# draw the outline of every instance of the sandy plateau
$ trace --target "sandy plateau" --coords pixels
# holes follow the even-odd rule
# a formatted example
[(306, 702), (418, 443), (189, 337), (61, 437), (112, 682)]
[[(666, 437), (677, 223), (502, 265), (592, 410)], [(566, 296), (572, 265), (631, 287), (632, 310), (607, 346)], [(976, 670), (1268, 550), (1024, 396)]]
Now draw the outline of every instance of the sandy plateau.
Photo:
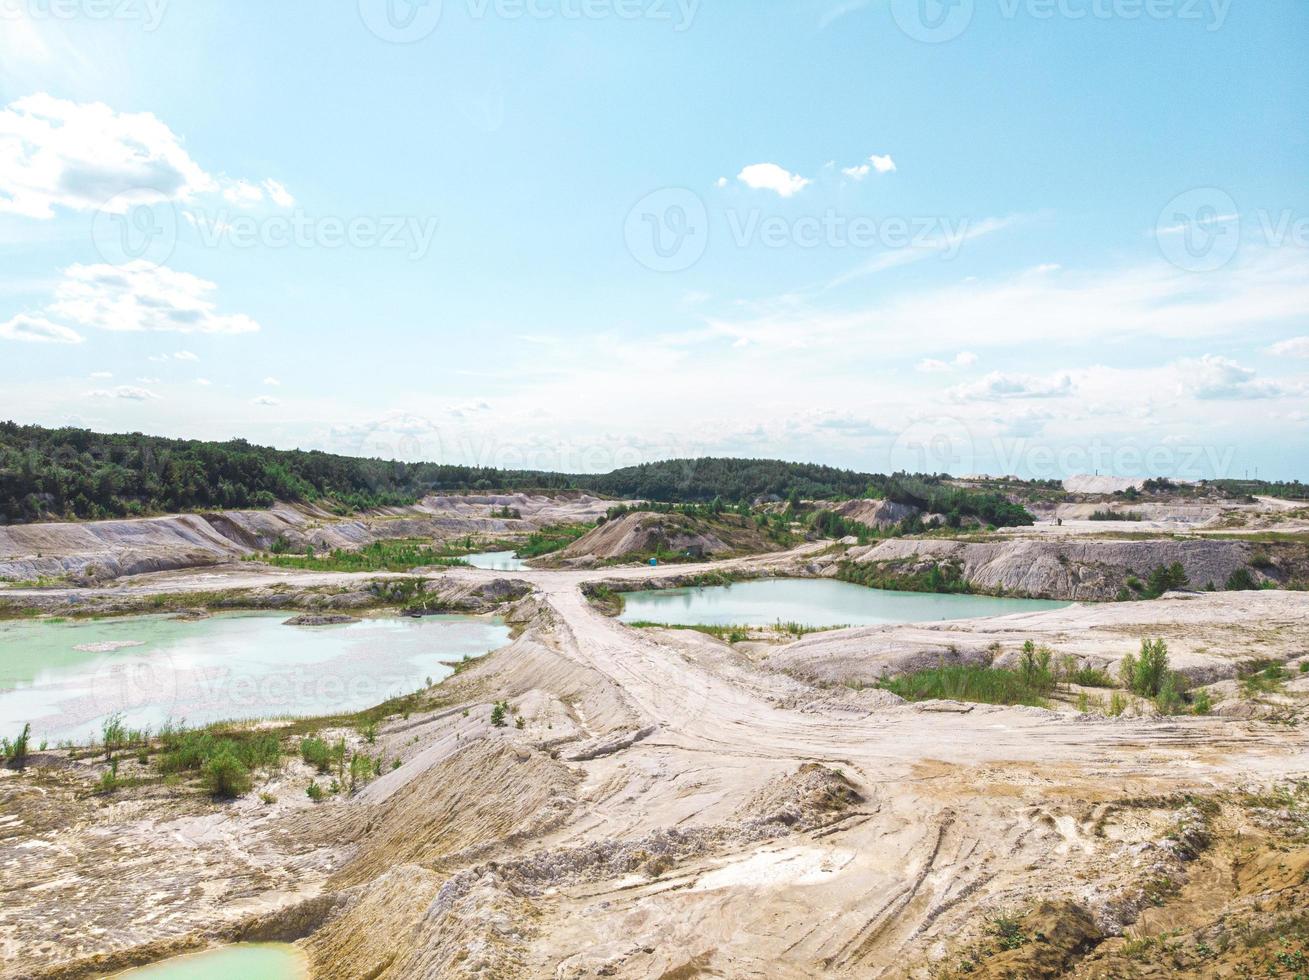
[[(104, 796), (90, 791), (103, 763), (36, 751), (27, 770), (0, 772), (0, 969), (5, 977), (88, 978), (208, 945), (259, 938), (300, 943), (317, 978), (514, 977), (1052, 977), (1295, 976), (1309, 902), (1309, 672), (1309, 592), (1174, 592), (1152, 601), (1077, 604), (1041, 613), (925, 625), (870, 627), (732, 644), (694, 631), (631, 628), (604, 614), (588, 593), (679, 579), (706, 565), (489, 571), (460, 567), (421, 573), (432, 593), (498, 606), (517, 630), (514, 641), (387, 717), (369, 750), (399, 763), (357, 791), (314, 804), (304, 791), (314, 773), (294, 755), (236, 802), (217, 804), (193, 787), (148, 783)], [(1078, 690), (1063, 691), (1048, 709), (942, 702), (907, 703), (873, 685), (884, 674), (955, 659), (1013, 660), (1028, 639), (1110, 672), (1147, 637), (1165, 637), (1177, 668), (1215, 693), (1212, 716), (1159, 716), (1137, 704), (1116, 718), (1075, 708)], [(53, 610), (148, 608), (152, 596), (211, 606), (217, 593), (292, 608), (344, 607), (390, 576), (296, 571), (231, 561), (239, 547), (205, 534), (196, 543), (206, 568), (171, 563), (99, 585), (0, 591), (0, 599)], [(834, 545), (827, 541), (711, 563), (714, 571), (756, 574), (827, 575)], [(1245, 542), (1160, 542), (1176, 560), (1225, 576)], [(1236, 678), (1249, 661), (1277, 661), (1290, 679), (1278, 690), (1247, 697)], [(1058, 548), (1076, 527), (1045, 527), (975, 548)], [(31, 571), (87, 571), (71, 545), (54, 558), (10, 556)], [(895, 540), (868, 548), (891, 558), (973, 544)], [(1073, 563), (1105, 571), (1090, 533), (1076, 539)], [(444, 522), (455, 503), (392, 519)], [(492, 704), (504, 701), (521, 725), (491, 726)], [(148, 535), (190, 534), (187, 518)], [(300, 511), (276, 519), (299, 528), (312, 520)], [(1004, 556), (963, 555), (982, 570)], [(322, 729), (362, 746), (354, 728)], [(538, 501), (554, 521), (567, 507)]]

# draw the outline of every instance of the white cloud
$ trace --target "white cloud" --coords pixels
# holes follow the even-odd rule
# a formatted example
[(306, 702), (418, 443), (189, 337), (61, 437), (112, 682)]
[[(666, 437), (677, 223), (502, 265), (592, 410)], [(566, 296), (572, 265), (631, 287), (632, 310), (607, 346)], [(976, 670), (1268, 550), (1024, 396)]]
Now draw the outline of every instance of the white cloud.
[(1309, 336), (1300, 336), (1276, 343), (1267, 349), (1267, 353), (1277, 356), (1297, 358), (1309, 358)]
[[(706, 341), (724, 337), (781, 347), (838, 348), (848, 358), (863, 353), (918, 353), (922, 337), (931, 337), (935, 345), (986, 346), (1030, 345), (1037, 336), (1048, 346), (1101, 345), (1112, 339), (1188, 339), (1223, 336), (1245, 336), (1253, 329), (1269, 329), (1283, 322), (1301, 323), (1309, 303), (1309, 256), (1301, 248), (1259, 249), (1249, 245), (1229, 267), (1198, 277), (1159, 260), (1092, 272), (1022, 273), (997, 279), (964, 279), (954, 284), (912, 291), (872, 304), (841, 309), (787, 301), (749, 307), (735, 318), (710, 317), (699, 336)], [(870, 272), (863, 266), (829, 285)]]
[(852, 167), (842, 168), (842, 173), (853, 180), (861, 181), (874, 171), (880, 174), (884, 174), (896, 171), (897, 167), (891, 155), (873, 155), (868, 157), (868, 161)]
[(949, 391), (951, 399), (960, 402), (1057, 398), (1068, 397), (1075, 391), (1071, 376), (1065, 373), (1045, 378), (998, 372), (991, 372), (977, 382), (957, 386)]
[(112, 378), (113, 376), (112, 372), (102, 371), (91, 372), (89, 376), (92, 380), (107, 380)]
[[(217, 289), (216, 284), (187, 273), (178, 272), (143, 261), (121, 265), (74, 265), (66, 270), (46, 313), (88, 328), (126, 332), (159, 332), (237, 334), (257, 332), (260, 324), (245, 314), (220, 315), (210, 295)], [(181, 352), (173, 356), (180, 360), (194, 360), (196, 355)]]
[(970, 366), (977, 362), (977, 356), (970, 351), (963, 351), (958, 354), (949, 362), (937, 359), (929, 358), (919, 361), (915, 369), (922, 373), (943, 373)]
[(98, 209), (117, 196), (117, 209), (124, 210), (132, 204), (191, 200), (196, 194), (215, 190), (216, 182), (189, 155), (171, 129), (151, 113), (118, 113), (102, 103), (78, 103), (41, 94), (19, 98), (0, 111), (0, 210), (36, 218), (53, 218), (55, 205), (78, 211)]
[(172, 357), (176, 360), (191, 362), (197, 362), (200, 360), (199, 356), (190, 351), (184, 350), (173, 353)]
[(720, 189), (728, 187), (729, 181), (727, 177), (719, 177), (715, 182), (715, 186)]
[(280, 401), (273, 397), (265, 395), (259, 396), (251, 400), (251, 405), (263, 406), (267, 406), (271, 407), (280, 405)]
[(798, 193), (812, 182), (808, 179), (792, 173), (773, 163), (763, 163), (746, 166), (738, 176), (738, 180), (753, 189), (770, 190), (785, 198), (789, 198)]
[(272, 179), (264, 180), (263, 186), (273, 203), (282, 208), (291, 208), (295, 203), (295, 197), (279, 182)]
[(180, 137), (151, 112), (120, 113), (100, 102), (80, 103), (39, 93), (15, 100), (0, 110), (0, 212), (40, 219), (53, 218), (56, 207), (76, 211), (105, 210), (121, 214), (134, 205), (165, 202), (192, 203), (200, 196), (220, 192), (230, 202), (248, 207), (268, 200), (280, 207), (290, 207), (295, 200), (283, 185), (271, 179), (259, 183), (210, 175), (189, 155)]
[(0, 324), (0, 338), (19, 342), (75, 344), (83, 342), (83, 338), (73, 329), (53, 322), (43, 317), (20, 314), (5, 322)]
[(135, 401), (155, 400), (160, 397), (147, 389), (131, 386), (122, 385), (112, 389), (98, 389), (86, 392), (84, 397), (100, 399), (113, 399)]
[(211, 386), (212, 382), (210, 380), (203, 378), (195, 378), (195, 384), (206, 387)]
[(1253, 369), (1247, 368), (1228, 358), (1215, 355), (1205, 355), (1197, 360), (1181, 362), (1180, 367), (1184, 387), (1196, 398), (1202, 400), (1236, 400), (1274, 398), (1290, 394), (1292, 390), (1275, 382), (1259, 379)]
[(263, 379), (263, 384), (266, 386), (271, 386), (275, 387), (281, 384), (280, 380), (275, 377), (270, 376)]

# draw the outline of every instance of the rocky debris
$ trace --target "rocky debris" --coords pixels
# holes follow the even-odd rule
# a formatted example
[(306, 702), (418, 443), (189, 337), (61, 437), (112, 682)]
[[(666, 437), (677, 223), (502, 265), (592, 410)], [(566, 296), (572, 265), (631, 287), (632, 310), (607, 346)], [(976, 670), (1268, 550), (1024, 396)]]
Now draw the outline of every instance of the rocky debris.
[[(550, 523), (595, 521), (612, 503), (583, 494), (563, 493), (559, 495), (433, 496), (412, 507), (386, 508), (345, 519), (313, 505), (280, 503), (267, 510), (211, 512), (135, 519), (0, 526), (0, 581), (30, 581), (68, 576), (81, 585), (92, 585), (131, 575), (216, 565), (240, 560), (281, 542), (298, 551), (311, 546), (318, 552), (358, 549), (379, 540), (406, 538), (447, 539), (469, 534), (524, 534)], [(493, 517), (493, 512), (506, 508), (524, 515), (520, 518)]]
[(301, 614), (286, 620), (282, 625), (293, 626), (316, 626), (339, 625), (360, 622), (361, 620), (357, 617), (345, 614)]
[(875, 564), (884, 575), (909, 577), (924, 574), (934, 567), (953, 565), (973, 588), (986, 593), (1069, 600), (1113, 600), (1128, 589), (1131, 576), (1144, 583), (1154, 569), (1180, 562), (1193, 588), (1205, 588), (1209, 583), (1221, 589), (1235, 570), (1248, 569), (1254, 549), (1247, 542), (1216, 540), (1127, 540), (1041, 539), (1000, 537), (984, 542), (925, 539), (892, 539), (848, 551), (844, 558), (859, 564)]
[(911, 505), (878, 499), (856, 499), (833, 505), (819, 504), (820, 507), (828, 507), (844, 518), (872, 527), (884, 530), (897, 525), (906, 518), (920, 513), (920, 509)]
[(621, 733), (590, 741), (567, 755), (566, 760), (574, 762), (589, 761), (619, 752), (647, 738), (656, 731), (658, 726), (651, 725), (632, 732)]
[(734, 514), (722, 514), (712, 518), (675, 513), (636, 511), (615, 518), (592, 530), (562, 551), (558, 557), (570, 563), (580, 560), (614, 560), (657, 553), (676, 553), (701, 558), (737, 553), (762, 553), (782, 550), (778, 544), (769, 540), (752, 521)]

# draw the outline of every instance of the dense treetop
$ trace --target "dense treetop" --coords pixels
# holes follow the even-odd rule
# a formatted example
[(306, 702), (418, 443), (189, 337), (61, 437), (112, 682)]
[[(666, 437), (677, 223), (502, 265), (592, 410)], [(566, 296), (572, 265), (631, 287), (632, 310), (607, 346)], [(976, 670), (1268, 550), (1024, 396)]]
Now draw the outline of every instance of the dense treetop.
[(1031, 523), (1028, 513), (1001, 494), (962, 489), (945, 483), (942, 476), (881, 475), (773, 460), (710, 458), (662, 461), (590, 476), (349, 457), (314, 451), (279, 450), (235, 440), (220, 442), (171, 439), (140, 434), (103, 434), (75, 428), (51, 429), (0, 422), (0, 524), (67, 518), (88, 519), (210, 509), (268, 507), (278, 500), (321, 503), (343, 513), (362, 508), (413, 503), (429, 492), (578, 489), (615, 497), (692, 503), (753, 501), (761, 497), (835, 499), (872, 495), (915, 505), (932, 512), (973, 516), (998, 525)]

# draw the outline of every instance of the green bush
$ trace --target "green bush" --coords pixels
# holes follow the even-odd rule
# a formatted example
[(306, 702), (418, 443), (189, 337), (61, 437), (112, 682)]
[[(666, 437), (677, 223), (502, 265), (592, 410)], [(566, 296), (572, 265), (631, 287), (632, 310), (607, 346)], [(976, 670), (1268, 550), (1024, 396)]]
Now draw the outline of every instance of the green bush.
[(1033, 687), (1019, 671), (973, 665), (953, 665), (923, 670), (880, 682), (878, 686), (910, 701), (943, 699), (992, 704), (1019, 704), (1033, 706), (1044, 706), (1048, 688)]
[(252, 779), (249, 770), (238, 756), (232, 743), (223, 744), (205, 763), (202, 769), (204, 784), (212, 795), (224, 798), (235, 798), (249, 791), (252, 786)]
[(316, 768), (321, 773), (325, 774), (331, 771), (333, 763), (331, 747), (322, 739), (318, 737), (309, 737), (302, 739), (300, 745), (300, 754), (305, 763)]
[(309, 798), (315, 803), (321, 802), (325, 798), (325, 793), (321, 786), (315, 781), (311, 781), (306, 791)]
[(1112, 688), (1116, 686), (1115, 682), (1108, 672), (1098, 668), (1082, 667), (1069, 675), (1069, 681), (1074, 684), (1085, 687)]
[(1242, 567), (1233, 571), (1227, 580), (1225, 587), (1227, 591), (1253, 591), (1260, 588), (1249, 568)]
[(1166, 643), (1163, 639), (1152, 640), (1142, 640), (1139, 658), (1130, 654), (1124, 658), (1120, 666), (1120, 678), (1124, 686), (1139, 696), (1152, 698), (1158, 695), (1168, 673), (1168, 656)]
[(12, 743), (6, 738), (0, 742), (0, 758), (5, 758), (12, 767), (20, 771), (25, 769), (28, 760), (31, 726), (27, 723), (20, 734)]
[(508, 706), (506, 702), (496, 702), (493, 707), (490, 718), (492, 726), (497, 727), (505, 727), (507, 710)]
[(1201, 690), (1195, 694), (1192, 703), (1192, 708), (1195, 714), (1200, 715), (1206, 715), (1210, 713), (1212, 709), (1212, 700), (1208, 691)]

